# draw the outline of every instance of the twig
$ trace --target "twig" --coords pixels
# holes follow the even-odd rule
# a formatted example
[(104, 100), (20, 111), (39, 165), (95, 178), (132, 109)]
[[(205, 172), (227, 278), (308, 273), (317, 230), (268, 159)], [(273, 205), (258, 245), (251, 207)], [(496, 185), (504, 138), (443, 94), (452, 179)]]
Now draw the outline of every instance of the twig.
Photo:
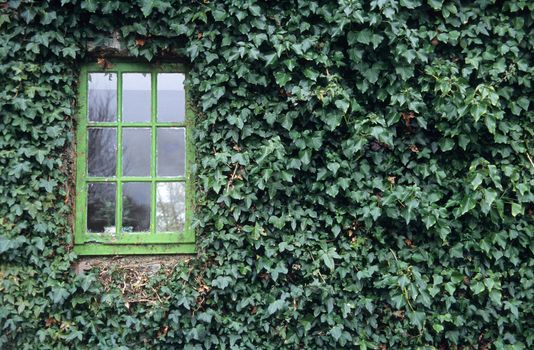
[(534, 163), (528, 152), (526, 152), (527, 157), (529, 160), (531, 165), (534, 167)]
[[(325, 282), (326, 284), (326, 281), (324, 277), (321, 273), (320, 270), (317, 270), (318, 273), (324, 284)], [(316, 261), (312, 253), (308, 250), (307, 250), (311, 257), (314, 263), (316, 262)]]
[(396, 261), (398, 262), (397, 256), (396, 256), (394, 252), (391, 248), (389, 249)]
[(238, 168), (238, 164), (236, 164), (234, 168), (233, 172), (227, 184), (226, 191), (227, 192), (228, 192), (230, 187), (233, 183), (234, 177), (235, 179), (236, 172)]

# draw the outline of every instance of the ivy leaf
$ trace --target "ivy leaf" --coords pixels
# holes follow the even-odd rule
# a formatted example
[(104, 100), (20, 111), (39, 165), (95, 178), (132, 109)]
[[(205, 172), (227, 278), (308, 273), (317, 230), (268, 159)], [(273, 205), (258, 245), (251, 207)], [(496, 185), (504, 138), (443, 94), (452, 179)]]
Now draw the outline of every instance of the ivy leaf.
[(342, 332), (342, 328), (340, 325), (336, 325), (329, 332), (332, 337), (337, 341), (341, 338)]
[(489, 189), (485, 189), (484, 192), (484, 203), (487, 207), (491, 207), (492, 203), (494, 202), (497, 197), (497, 192)]
[(282, 71), (280, 71), (275, 73), (275, 77), (276, 81), (279, 86), (284, 87), (289, 80), (291, 80), (291, 76), (288, 74)]
[(481, 185), (483, 181), (483, 177), (481, 173), (477, 173), (474, 179), (472, 180), (471, 185), (473, 189), (474, 190), (475, 190)]
[(82, 340), (84, 334), (82, 331), (78, 330), (71, 330), (65, 339), (68, 342), (70, 342), (74, 340), (75, 339)]
[(276, 300), (268, 306), (268, 314), (271, 315), (277, 312), (278, 311), (283, 310), (286, 306), (286, 304), (284, 300)]
[(433, 325), (432, 323), (432, 327), (438, 334), (440, 333), (444, 330), (444, 326), (442, 324), (434, 323)]
[(144, 17), (148, 17), (151, 14), (155, 4), (154, 4), (156, 0), (142, 0), (142, 4), (141, 9), (144, 16)]
[(329, 113), (328, 115), (322, 118), (328, 127), (329, 130), (331, 131), (337, 128), (341, 123), (343, 116), (342, 114), (338, 113)]
[(336, 100), (335, 102), (335, 106), (340, 109), (343, 113), (347, 113), (348, 110), (350, 106), (350, 103), (344, 100)]
[(334, 259), (327, 254), (326, 253), (322, 255), (322, 258), (324, 263), (330, 270), (334, 270), (335, 266)]
[(420, 330), (424, 328), (425, 318), (426, 320), (426, 314), (423, 312), (417, 311), (412, 312), (408, 313), (408, 317), (410, 320), (410, 322)]
[(475, 199), (470, 196), (465, 196), (460, 203), (460, 207), (457, 209), (455, 213), (456, 217), (462, 216), (463, 215), (474, 208), (475, 208), (476, 204), (476, 203)]
[(453, 140), (449, 138), (443, 138), (443, 139), (439, 141), (439, 145), (442, 151), (444, 152), (452, 150), (455, 144)]
[(252, 5), (250, 6), (249, 7), (249, 11), (250, 11), (252, 15), (257, 17), (261, 15), (261, 7), (256, 5)]
[(212, 12), (213, 18), (214, 16), (215, 21), (217, 21), (221, 22), (225, 20), (227, 16), (227, 14), (224, 10), (218, 9), (213, 9)]
[(496, 122), (495, 117), (489, 114), (485, 116), (485, 122), (486, 126), (491, 134), (495, 134), (496, 126)]
[(229, 285), (232, 280), (232, 278), (228, 276), (219, 276), (212, 281), (211, 285), (220, 289), (225, 289)]
[(372, 38), (372, 33), (370, 30), (366, 29), (365, 29), (361, 31), (356, 35), (356, 41), (358, 42), (366, 45), (370, 43)]
[(69, 294), (68, 290), (62, 287), (53, 287), (50, 293), (48, 294), (54, 304), (61, 304), (68, 298), (70, 294)]
[(98, 3), (97, 0), (85, 0), (81, 2), (81, 8), (86, 10), (91, 13), (95, 13), (98, 7)]
[(476, 122), (480, 119), (482, 115), (486, 114), (487, 111), (485, 105), (478, 103), (476, 103), (471, 107), (470, 112), (474, 118), (475, 123)]
[(39, 182), (39, 186), (45, 189), (47, 191), (45, 192), (51, 193), (56, 185), (57, 185), (57, 181), (55, 180), (49, 180), (41, 179)]
[(268, 66), (273, 64), (277, 61), (278, 57), (277, 52), (265, 55), (264, 54), (264, 59), (266, 62), (265, 66)]
[(338, 163), (332, 162), (334, 163), (329, 163), (327, 166), (327, 167), (335, 176), (340, 166), (340, 164)]
[(435, 10), (441, 10), (442, 6), (443, 6), (443, 1), (441, 0), (428, 0), (428, 4)]
[(474, 294), (476, 295), (482, 293), (485, 289), (485, 287), (483, 283), (479, 281), (476, 281), (472, 282), (470, 287)]
[(511, 208), (512, 216), (515, 217), (520, 214), (523, 214), (523, 210), (524, 210), (523, 206), (519, 203), (515, 203), (515, 202), (511, 204)]
[(76, 53), (78, 52), (78, 48), (73, 46), (69, 46), (71, 47), (66, 47), (63, 49), (62, 50), (63, 57), (70, 57), (74, 59), (76, 58)]

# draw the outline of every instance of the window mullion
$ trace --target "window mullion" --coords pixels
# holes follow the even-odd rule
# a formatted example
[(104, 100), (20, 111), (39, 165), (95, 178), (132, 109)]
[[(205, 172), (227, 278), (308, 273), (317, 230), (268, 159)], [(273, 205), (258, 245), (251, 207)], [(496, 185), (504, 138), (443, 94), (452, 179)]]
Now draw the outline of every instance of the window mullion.
[(151, 184), (151, 212), (150, 231), (153, 235), (156, 230), (156, 180), (155, 182), (156, 174), (157, 155), (156, 153), (157, 145), (156, 141), (157, 133), (156, 122), (157, 124), (157, 97), (157, 73), (154, 71), (152, 71), (151, 80), (151, 108), (152, 106), (151, 115), (152, 140), (151, 147), (151, 175), (152, 179)]
[(117, 105), (117, 149), (117, 163), (116, 172), (117, 181), (116, 218), (116, 236), (120, 235), (122, 228), (122, 147), (122, 106), (122, 71), (117, 71), (118, 79), (118, 87), (117, 96), (118, 100)]

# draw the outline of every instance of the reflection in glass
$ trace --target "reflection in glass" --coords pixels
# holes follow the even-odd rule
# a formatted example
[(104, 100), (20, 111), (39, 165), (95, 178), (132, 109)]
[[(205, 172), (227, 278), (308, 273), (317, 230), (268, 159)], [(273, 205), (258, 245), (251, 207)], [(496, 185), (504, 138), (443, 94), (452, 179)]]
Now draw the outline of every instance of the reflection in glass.
[(122, 232), (147, 232), (150, 228), (150, 202), (151, 182), (129, 182), (123, 184), (122, 213)]
[(104, 233), (115, 234), (115, 217), (116, 187), (116, 183), (88, 183), (87, 206), (87, 231), (91, 233)]
[(178, 73), (163, 73), (157, 75), (157, 117), (159, 122), (183, 122), (185, 119), (185, 97), (184, 82), (185, 78), (184, 74)]
[(156, 228), (157, 232), (179, 232), (183, 231), (185, 223), (185, 184), (181, 182), (170, 182), (166, 183), (157, 183), (156, 206)]
[(151, 149), (151, 130), (148, 128), (123, 128), (123, 165), (122, 167), (124, 176), (150, 176)]
[(117, 79), (115, 73), (90, 73), (88, 84), (89, 88), (88, 93), (88, 115), (89, 121), (104, 121), (111, 122), (116, 120), (117, 102)]
[(151, 115), (151, 75), (148, 73), (125, 73), (123, 75), (122, 90), (122, 120), (126, 122), (149, 122)]
[(87, 156), (88, 176), (115, 176), (116, 168), (116, 153), (117, 147), (116, 128), (89, 128), (88, 133), (88, 145)]
[(157, 176), (183, 176), (185, 172), (185, 128), (158, 128), (157, 133)]

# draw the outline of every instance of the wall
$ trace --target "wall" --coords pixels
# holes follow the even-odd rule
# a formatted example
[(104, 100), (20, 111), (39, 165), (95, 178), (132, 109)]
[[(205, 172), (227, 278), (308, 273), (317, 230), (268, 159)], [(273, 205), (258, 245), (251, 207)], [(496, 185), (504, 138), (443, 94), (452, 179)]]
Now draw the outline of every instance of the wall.
[[(470, 2), (429, 0), (373, 1), (303, 1), (281, 2), (245, 1), (60, 1), (11, 1), (0, 4), (0, 263), (0, 347), (11, 349), (127, 348), (316, 349), (334, 348), (389, 349), (525, 349), (533, 347), (533, 199), (533, 87), (534, 5), (528, 1)], [(114, 31), (128, 55), (150, 63), (177, 54), (192, 66), (190, 84), (196, 117), (197, 191), (196, 221), (198, 256), (142, 279), (148, 301), (129, 302), (125, 269), (96, 269), (77, 275), (70, 267), (78, 258), (72, 253), (73, 133), (77, 118), (76, 92), (80, 65), (97, 59), (87, 53), (87, 45), (101, 46)], [(98, 60), (103, 65), (114, 60), (104, 55)]]

